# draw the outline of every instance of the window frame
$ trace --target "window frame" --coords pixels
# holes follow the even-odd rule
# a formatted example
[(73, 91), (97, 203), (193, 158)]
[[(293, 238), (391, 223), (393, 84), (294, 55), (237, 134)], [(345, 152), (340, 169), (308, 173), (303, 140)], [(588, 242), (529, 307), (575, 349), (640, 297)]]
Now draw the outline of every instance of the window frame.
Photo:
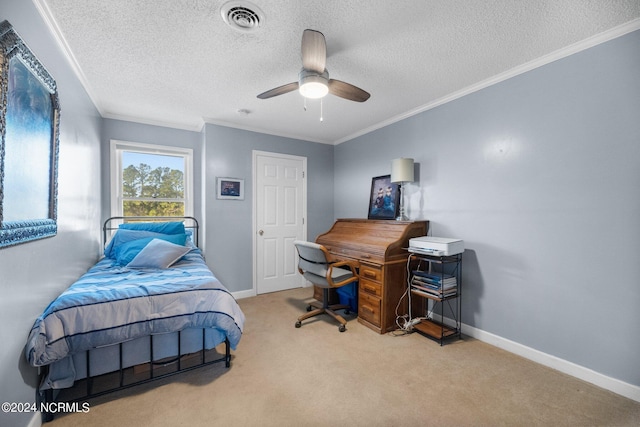
[(184, 216), (193, 216), (194, 211), (193, 188), (193, 149), (180, 147), (141, 143), (117, 140), (110, 140), (110, 168), (111, 216), (123, 216), (123, 200), (122, 187), (123, 183), (122, 172), (122, 152), (132, 152), (144, 154), (176, 156), (184, 158)]

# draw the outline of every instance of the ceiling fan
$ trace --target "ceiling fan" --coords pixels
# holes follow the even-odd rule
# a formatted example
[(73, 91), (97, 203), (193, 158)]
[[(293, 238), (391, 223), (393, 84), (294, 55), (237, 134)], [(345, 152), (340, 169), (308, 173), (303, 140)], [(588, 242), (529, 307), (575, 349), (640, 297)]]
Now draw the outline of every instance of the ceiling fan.
[(299, 73), (299, 80), (269, 90), (258, 95), (258, 99), (266, 99), (284, 94), (298, 89), (304, 98), (322, 98), (329, 93), (345, 99), (362, 103), (371, 97), (369, 93), (353, 85), (342, 81), (329, 78), (329, 74), (325, 67), (326, 61), (326, 43), (324, 35), (318, 31), (307, 29), (303, 33), (301, 50), (303, 67)]

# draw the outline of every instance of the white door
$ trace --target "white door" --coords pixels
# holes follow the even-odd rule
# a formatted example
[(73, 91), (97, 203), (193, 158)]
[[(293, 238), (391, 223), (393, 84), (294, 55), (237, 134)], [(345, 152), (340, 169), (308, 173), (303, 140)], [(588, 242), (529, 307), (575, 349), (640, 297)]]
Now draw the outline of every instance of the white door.
[(254, 245), (255, 251), (254, 262), (255, 282), (257, 294), (267, 293), (300, 287), (304, 285), (304, 281), (297, 271), (297, 253), (293, 241), (306, 239), (306, 226), (304, 222), (306, 215), (306, 158), (266, 152), (254, 151), (253, 155), (254, 195)]

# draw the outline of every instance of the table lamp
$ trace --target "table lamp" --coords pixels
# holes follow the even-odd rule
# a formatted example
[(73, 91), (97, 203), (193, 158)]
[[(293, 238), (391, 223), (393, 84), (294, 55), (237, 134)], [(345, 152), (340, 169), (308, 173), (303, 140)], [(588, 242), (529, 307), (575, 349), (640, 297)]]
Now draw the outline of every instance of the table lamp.
[(410, 219), (405, 215), (404, 206), (404, 184), (407, 182), (413, 182), (414, 178), (414, 158), (399, 158), (392, 161), (391, 174), (391, 183), (400, 183), (400, 202), (399, 215), (395, 220), (402, 221), (406, 221)]

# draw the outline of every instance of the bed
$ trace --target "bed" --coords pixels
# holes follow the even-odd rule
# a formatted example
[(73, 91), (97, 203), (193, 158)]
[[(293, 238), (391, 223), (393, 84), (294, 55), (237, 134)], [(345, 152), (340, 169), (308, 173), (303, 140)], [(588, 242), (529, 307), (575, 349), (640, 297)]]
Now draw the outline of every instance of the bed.
[[(41, 367), (41, 377), (37, 399), (46, 403), (56, 400), (78, 401), (136, 385), (206, 365), (222, 362), (229, 368), (231, 358), (230, 349), (235, 350), (242, 335), (245, 317), (235, 299), (209, 269), (198, 246), (198, 222), (192, 217), (164, 218), (159, 222), (140, 221), (139, 217), (112, 217), (103, 224), (104, 257), (52, 302), (35, 321), (29, 335), (25, 349), (26, 358), (32, 366)], [(60, 390), (75, 389), (66, 399)], [(49, 421), (53, 414), (43, 414), (43, 420)]]

